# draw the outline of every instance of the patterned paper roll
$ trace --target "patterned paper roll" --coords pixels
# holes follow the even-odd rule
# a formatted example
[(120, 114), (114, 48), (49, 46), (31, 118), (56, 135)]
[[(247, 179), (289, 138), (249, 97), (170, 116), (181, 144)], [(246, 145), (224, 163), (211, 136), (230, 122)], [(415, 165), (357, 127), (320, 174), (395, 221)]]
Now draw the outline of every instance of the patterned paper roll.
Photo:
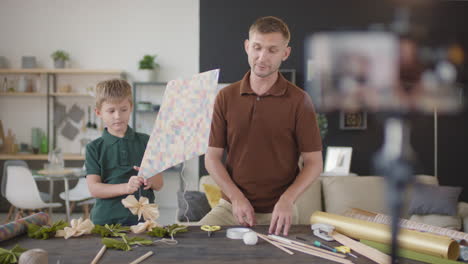
[(33, 215), (5, 224), (0, 226), (0, 242), (20, 235), (27, 232), (27, 224), (35, 224), (40, 226), (45, 225), (49, 222), (49, 215), (43, 212), (40, 212)]
[[(355, 219), (338, 215), (318, 211), (311, 215), (310, 223), (324, 223), (334, 226), (336, 231), (343, 234), (356, 239), (364, 239), (386, 244), (390, 244), (391, 238), (391, 234), (389, 226)], [(406, 249), (438, 257), (456, 260), (459, 255), (459, 244), (455, 241), (449, 238), (432, 234), (424, 233), (416, 231), (401, 229), (398, 236), (399, 246)]]

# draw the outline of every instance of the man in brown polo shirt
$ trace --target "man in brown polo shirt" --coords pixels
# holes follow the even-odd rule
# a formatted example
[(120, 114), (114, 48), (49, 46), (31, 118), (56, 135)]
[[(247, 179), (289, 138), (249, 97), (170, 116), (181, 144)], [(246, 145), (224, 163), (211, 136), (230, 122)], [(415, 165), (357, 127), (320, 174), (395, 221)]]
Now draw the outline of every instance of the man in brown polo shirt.
[[(291, 224), (297, 223), (297, 211), (294, 202), (320, 174), (322, 167), (321, 140), (314, 110), (311, 99), (304, 91), (286, 80), (278, 71), (282, 61), (288, 59), (291, 49), (288, 45), (290, 37), (289, 29), (283, 21), (275, 17), (261, 17), (249, 29), (249, 39), (245, 41), (245, 49), (251, 69), (242, 80), (226, 87), (219, 92), (215, 104), (208, 150), (205, 157), (206, 168), (223, 192), (223, 198), (217, 206), (201, 220), (199, 224), (222, 225), (239, 225), (252, 226), (256, 224), (270, 224), (270, 233), (287, 235)], [(301, 154), (304, 161), (304, 168), (299, 172), (298, 159)], [(227, 152), (226, 164), (221, 163), (225, 148)]]

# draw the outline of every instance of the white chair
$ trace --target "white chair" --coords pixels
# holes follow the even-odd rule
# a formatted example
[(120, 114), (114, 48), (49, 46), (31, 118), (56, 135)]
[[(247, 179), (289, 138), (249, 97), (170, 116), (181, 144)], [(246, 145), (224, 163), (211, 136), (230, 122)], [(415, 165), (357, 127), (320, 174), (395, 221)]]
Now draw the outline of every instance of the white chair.
[(44, 208), (53, 208), (60, 207), (63, 205), (59, 203), (47, 203), (43, 201), (41, 197), (36, 183), (33, 177), (31, 172), (28, 168), (17, 166), (9, 166), (7, 169), (7, 180), (6, 184), (5, 197), (11, 204), (19, 209), (27, 209), (32, 210)]
[[(27, 163), (23, 160), (6, 160), (4, 163), (3, 170), (3, 174), (1, 184), (1, 195), (6, 198), (6, 193), (7, 173), (7, 168), (10, 166), (18, 166), (22, 167), (29, 168)], [(11, 205), (6, 219), (5, 222), (6, 223), (10, 221), (12, 215), (15, 208), (13, 205)], [(50, 200), (50, 194), (42, 192), (40, 192), (41, 199), (45, 201), (45, 202), (49, 202)]]
[[(71, 210), (69, 211), (73, 211), (75, 201), (76, 202), (82, 202), (77, 204), (83, 206), (84, 218), (88, 218), (89, 216), (89, 206), (90, 204), (94, 204), (95, 200), (91, 195), (88, 188), (86, 180), (87, 179), (83, 177), (78, 179), (78, 181), (74, 188), (69, 190), (69, 201), (72, 202)], [(61, 192), (59, 195), (62, 200), (66, 200), (65, 192)]]

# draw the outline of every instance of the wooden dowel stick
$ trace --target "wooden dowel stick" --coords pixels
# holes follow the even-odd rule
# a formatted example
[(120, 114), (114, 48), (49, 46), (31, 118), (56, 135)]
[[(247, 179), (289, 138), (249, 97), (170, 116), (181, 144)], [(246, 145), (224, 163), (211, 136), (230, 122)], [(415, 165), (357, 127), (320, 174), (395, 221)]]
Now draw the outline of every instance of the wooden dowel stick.
[(317, 251), (312, 250), (301, 246), (290, 243), (279, 242), (282, 246), (291, 249), (299, 251), (303, 253), (333, 261), (340, 263), (347, 264), (352, 264), (353, 262), (349, 260), (327, 254)]
[(97, 264), (100, 259), (104, 253), (106, 249), (106, 248), (105, 244), (99, 251), (95, 257), (92, 261), (91, 264)]
[(338, 257), (343, 258), (347, 257), (343, 254), (334, 252), (320, 248), (310, 245), (294, 240), (285, 238), (284, 237), (280, 237), (269, 235), (268, 238), (270, 238), (276, 241), (282, 241), (280, 240), (288, 241), (288, 243), (291, 243), (308, 249), (320, 252)]
[(278, 248), (291, 255), (295, 254), (291, 251), (283, 247), (277, 243), (271, 240), (266, 236), (262, 234), (258, 233), (257, 234), (258, 236), (264, 240)]
[(352, 239), (342, 234), (335, 232), (331, 235), (335, 240), (344, 245), (374, 261), (381, 264), (389, 264), (391, 261), (390, 256), (387, 255), (373, 248)]
[(137, 264), (141, 262), (152, 255), (153, 253), (154, 252), (150, 251), (148, 252), (132, 262), (129, 264)]

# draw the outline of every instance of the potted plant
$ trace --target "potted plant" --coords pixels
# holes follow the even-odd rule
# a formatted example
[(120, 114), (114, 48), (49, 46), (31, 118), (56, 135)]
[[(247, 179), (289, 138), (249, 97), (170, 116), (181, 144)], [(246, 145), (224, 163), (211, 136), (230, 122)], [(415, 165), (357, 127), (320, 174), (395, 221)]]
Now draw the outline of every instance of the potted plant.
[(57, 50), (51, 54), (52, 59), (54, 60), (54, 64), (55, 68), (65, 68), (65, 62), (69, 60), (70, 59), (69, 54), (65, 51), (61, 50)]
[(322, 113), (318, 113), (316, 114), (317, 118), (317, 121), (320, 132), (320, 133), (322, 140), (324, 139), (328, 131), (328, 121), (326, 115)]
[(143, 57), (139, 62), (139, 68), (140, 72), (143, 72), (144, 77), (142, 78), (146, 79), (143, 81), (153, 81), (155, 76), (155, 69), (160, 66), (155, 62), (157, 55), (148, 55), (148, 54), (143, 56)]

